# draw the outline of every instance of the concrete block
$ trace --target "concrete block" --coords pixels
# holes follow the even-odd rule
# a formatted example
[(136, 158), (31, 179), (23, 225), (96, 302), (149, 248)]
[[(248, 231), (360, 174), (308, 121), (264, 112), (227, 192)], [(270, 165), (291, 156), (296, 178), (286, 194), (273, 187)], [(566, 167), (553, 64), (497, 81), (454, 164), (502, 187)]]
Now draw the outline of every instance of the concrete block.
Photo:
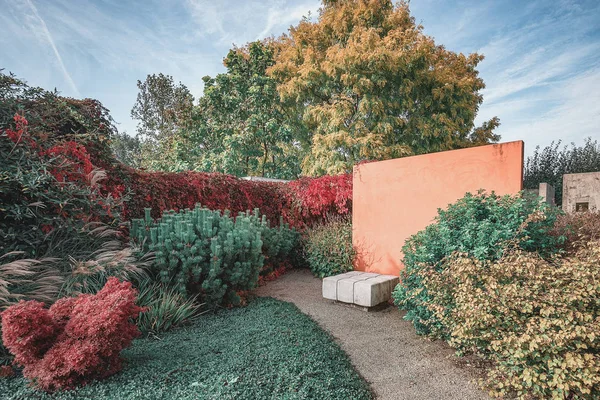
[(353, 303), (354, 299), (354, 283), (371, 278), (365, 274), (361, 274), (361, 275), (357, 275), (343, 278), (337, 282), (337, 301), (348, 303)]
[(567, 174), (563, 175), (563, 182), (562, 207), (563, 211), (570, 213), (582, 211), (595, 211), (600, 210), (600, 172), (590, 172), (588, 173)]
[(324, 278), (322, 285), (323, 297), (330, 300), (334, 300), (345, 303), (352, 304), (367, 308), (374, 307), (389, 300), (392, 291), (399, 280), (398, 276), (386, 275), (382, 275), (374, 273), (365, 273), (357, 271)]
[(322, 283), (322, 294), (324, 298), (331, 300), (337, 300), (337, 282), (345, 277), (343, 273), (339, 275), (333, 276), (323, 278)]
[(368, 278), (374, 277), (381, 276), (381, 274), (368, 272), (364, 272), (360, 273), (363, 274), (360, 276), (365, 277), (370, 277)]
[(338, 300), (337, 295), (337, 285), (340, 280), (361, 275), (365, 272), (357, 271), (351, 271), (349, 272), (324, 278), (322, 282), (322, 293), (324, 298), (331, 300)]
[(553, 186), (547, 183), (540, 183), (539, 186), (539, 196), (541, 196), (543, 201), (550, 205), (554, 206), (555, 204), (555, 190)]
[(354, 294), (353, 303), (360, 306), (367, 307), (373, 307), (388, 301), (391, 297), (391, 293), (399, 281), (398, 276), (383, 275), (379, 275), (362, 281), (355, 282), (353, 290)]
[(341, 274), (335, 276), (347, 277), (359, 275), (365, 274), (365, 272), (359, 271), (352, 271)]

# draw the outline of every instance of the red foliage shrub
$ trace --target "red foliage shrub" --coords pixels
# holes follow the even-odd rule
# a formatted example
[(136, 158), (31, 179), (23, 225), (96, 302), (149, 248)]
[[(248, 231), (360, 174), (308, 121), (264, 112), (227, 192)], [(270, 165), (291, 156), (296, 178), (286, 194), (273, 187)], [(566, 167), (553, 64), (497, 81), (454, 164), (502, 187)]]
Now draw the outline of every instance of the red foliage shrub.
[(2, 365), (4, 366), (0, 366), (0, 378), (6, 378), (13, 377), (15, 374), (13, 368), (7, 365)]
[(582, 244), (586, 244), (591, 241), (600, 239), (600, 212), (596, 211), (589, 211), (560, 215), (558, 216), (554, 226), (550, 234), (554, 236), (565, 236), (566, 238), (562, 248), (569, 254), (574, 254)]
[(351, 213), (352, 203), (352, 180), (353, 178), (351, 174), (343, 174), (334, 176), (324, 176), (317, 178), (303, 178), (289, 183), (287, 211), (293, 214), (292, 220), (300, 220), (304, 224), (311, 225), (315, 222), (322, 221), (328, 214), (337, 215), (346, 215)]
[(269, 272), (268, 274), (259, 276), (258, 285), (259, 286), (263, 286), (268, 282), (276, 280), (278, 278), (287, 272), (290, 268), (288, 265), (282, 265)]
[[(116, 214), (125, 220), (143, 217), (145, 208), (152, 208), (152, 218), (159, 218), (165, 210), (192, 208), (199, 203), (211, 209), (229, 210), (234, 214), (257, 208), (275, 225), (282, 218), (293, 227), (301, 228), (321, 220), (328, 214), (344, 215), (351, 212), (352, 192), (352, 178), (350, 174), (312, 178), (304, 178), (288, 183), (277, 183), (242, 180), (230, 175), (187, 171), (180, 173), (148, 172), (133, 169), (122, 164), (113, 157), (99, 138), (89, 138), (82, 142), (71, 140), (68, 135), (56, 135), (53, 142), (34, 141), (28, 130), (28, 120), (17, 114), (14, 118), (16, 130), (6, 130), (11, 141), (27, 143), (42, 158), (57, 160), (50, 172), (61, 183), (69, 182), (81, 186), (91, 186), (90, 173), (96, 169), (104, 169), (108, 179), (98, 182), (102, 196), (93, 195), (89, 200), (102, 206), (102, 213), (110, 219)], [(109, 204), (108, 200), (121, 199), (125, 194), (129, 194), (121, 209)], [(79, 215), (87, 221), (96, 221), (101, 219), (99, 215)]]
[[(286, 198), (281, 189), (283, 184), (241, 180), (229, 175), (214, 173), (205, 173), (188, 171), (180, 173), (147, 172), (126, 168), (121, 168), (122, 174), (109, 174), (108, 189), (121, 186), (132, 193), (131, 197), (125, 204), (123, 215), (124, 219), (138, 218), (144, 216), (144, 207), (152, 208), (152, 213), (153, 218), (159, 218), (165, 210), (177, 210), (194, 207), (198, 202), (211, 209), (227, 209), (235, 213), (258, 207), (273, 222), (278, 222)], [(119, 175), (123, 177), (118, 180)]]
[(108, 173), (109, 178), (105, 183), (106, 191), (110, 193), (119, 187), (117, 195), (125, 191), (132, 193), (121, 214), (122, 218), (127, 219), (144, 217), (144, 208), (152, 208), (152, 218), (159, 218), (165, 210), (192, 208), (199, 203), (211, 209), (229, 209), (233, 214), (257, 208), (274, 224), (278, 223), (280, 218), (294, 227), (301, 228), (320, 220), (328, 214), (338, 214), (343, 215), (351, 213), (352, 191), (352, 178), (351, 174), (313, 178), (305, 178), (287, 183), (276, 183), (242, 180), (230, 175), (187, 171), (179, 173), (147, 172), (137, 170), (120, 165)]
[(102, 379), (119, 371), (122, 367), (119, 355), (122, 349), (130, 345), (133, 339), (140, 335), (138, 328), (131, 320), (137, 317), (143, 309), (135, 305), (137, 290), (133, 289), (129, 282), (121, 282), (115, 278), (110, 278), (102, 290), (95, 295), (83, 294), (75, 298), (65, 298), (58, 301), (47, 310), (42, 303), (34, 301), (22, 301), (6, 309), (2, 314), (2, 338), (5, 346), (15, 357), (15, 363), (24, 367), (23, 375), (40, 388), (47, 391), (72, 388), (95, 379)]
[(55, 145), (41, 154), (52, 157), (58, 157), (62, 158), (66, 161), (68, 160), (70, 164), (68, 168), (58, 168), (52, 171), (52, 174), (56, 177), (59, 182), (67, 181), (72, 182), (86, 183), (88, 176), (95, 168), (90, 159), (90, 156), (84, 146), (73, 141), (68, 141)]
[(15, 125), (16, 130), (8, 129), (5, 131), (7, 135), (12, 142), (16, 144), (23, 142), (27, 143), (31, 147), (35, 147), (37, 146), (34, 140), (30, 136), (27, 131), (28, 123), (27, 119), (19, 114), (15, 114), (13, 118)]

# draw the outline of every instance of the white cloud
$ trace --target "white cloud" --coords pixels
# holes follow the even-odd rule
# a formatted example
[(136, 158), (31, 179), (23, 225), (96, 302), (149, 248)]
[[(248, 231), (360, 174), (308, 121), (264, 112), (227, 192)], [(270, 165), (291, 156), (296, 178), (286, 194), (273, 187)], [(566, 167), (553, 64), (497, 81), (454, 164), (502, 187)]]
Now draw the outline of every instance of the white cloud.
[[(267, 37), (272, 34), (282, 33), (282, 31), (290, 26), (298, 23), (303, 17), (308, 16), (309, 10), (313, 16), (319, 8), (319, 1), (313, 1), (308, 3), (287, 7), (278, 7), (272, 6), (268, 9), (266, 26), (264, 28), (256, 37), (257, 40)], [(276, 30), (273, 28), (280, 28)]]
[(41, 42), (49, 45), (54, 55), (55, 59), (64, 78), (71, 89), (76, 96), (80, 97), (81, 95), (78, 88), (65, 65), (62, 57), (44, 19), (40, 15), (37, 8), (32, 0), (24, 0), (24, 4), (28, 9), (28, 13), (23, 7), (19, 7), (25, 12), (24, 14), (27, 27), (34, 35), (38, 36)]
[(539, 103), (543, 99), (537, 98), (526, 99), (498, 103), (490, 107), (486, 112), (489, 116), (506, 114), (512, 116), (505, 121), (502, 131), (503, 140), (526, 140), (526, 153), (531, 155), (536, 145), (545, 146), (554, 141), (561, 140), (565, 143), (575, 142), (581, 144), (584, 138), (589, 137), (600, 140), (600, 67), (562, 81), (558, 84), (553, 86), (543, 98), (544, 103), (555, 104), (537, 111), (527, 111), (528, 107), (537, 108), (534, 103)]
[(320, 5), (320, 0), (304, 0), (291, 2), (280, 0), (251, 0), (245, 1), (225, 0), (221, 1), (203, 0), (187, 0), (186, 4), (197, 23), (196, 33), (201, 36), (215, 40), (222, 45), (242, 45), (247, 42), (264, 38), (272, 34), (278, 35), (285, 32), (290, 25), (295, 24), (309, 12), (316, 13)]
[(555, 47), (551, 45), (545, 48), (537, 48), (528, 53), (513, 56), (511, 62), (505, 59), (504, 65), (506, 69), (499, 71), (488, 80), (486, 89), (482, 92), (487, 102), (491, 104), (498, 100), (512, 95), (524, 90), (547, 84), (568, 74), (572, 74), (589, 56), (594, 55), (600, 50), (600, 42), (569, 49), (554, 55)]

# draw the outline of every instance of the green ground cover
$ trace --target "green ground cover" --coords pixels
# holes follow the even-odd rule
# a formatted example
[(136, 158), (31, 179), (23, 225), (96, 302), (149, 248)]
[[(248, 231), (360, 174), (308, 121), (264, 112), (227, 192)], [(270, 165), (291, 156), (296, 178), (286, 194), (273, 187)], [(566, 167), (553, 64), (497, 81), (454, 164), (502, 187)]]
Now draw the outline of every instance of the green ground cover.
[(205, 315), (193, 325), (180, 328), (162, 335), (160, 340), (147, 338), (136, 340), (132, 347), (122, 352), (127, 364), (122, 372), (102, 382), (96, 382), (76, 390), (48, 395), (29, 388), (23, 378), (0, 379), (0, 399), (175, 399), (368, 399), (372, 397), (367, 384), (352, 367), (347, 356), (326, 332), (307, 316), (303, 314), (292, 304), (268, 298), (257, 298), (246, 307), (221, 311), (213, 315)]

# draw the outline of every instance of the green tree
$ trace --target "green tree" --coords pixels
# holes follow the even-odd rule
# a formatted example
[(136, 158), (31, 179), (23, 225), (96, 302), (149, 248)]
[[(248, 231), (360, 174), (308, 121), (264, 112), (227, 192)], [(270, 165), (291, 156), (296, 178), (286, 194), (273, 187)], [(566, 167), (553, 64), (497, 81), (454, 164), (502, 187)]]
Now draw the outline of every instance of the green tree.
[(175, 84), (172, 76), (160, 73), (149, 75), (144, 82), (138, 80), (137, 84), (139, 91), (136, 101), (131, 111), (131, 117), (139, 122), (137, 128), (139, 134), (145, 137), (157, 140), (174, 135), (185, 123), (189, 118), (194, 99), (187, 87), (181, 83)]
[(528, 189), (537, 189), (542, 182), (551, 184), (555, 189), (555, 200), (557, 205), (562, 205), (563, 174), (580, 173), (600, 171), (600, 146), (597, 141), (587, 138), (584, 143), (584, 145), (579, 147), (572, 143), (570, 147), (565, 146), (561, 148), (561, 141), (553, 142), (548, 146), (540, 150), (539, 146), (536, 147), (534, 154), (527, 159), (524, 174), (524, 187)]
[(141, 165), (141, 155), (142, 141), (139, 136), (132, 136), (125, 133), (120, 133), (116, 132), (111, 139), (111, 147), (116, 158), (123, 163), (135, 168), (139, 168)]
[(368, 159), (385, 159), (483, 144), (500, 140), (493, 132), (500, 122), (495, 117), (476, 129), (473, 122), (482, 100), (481, 90), (485, 86), (475, 67), (484, 57), (475, 53), (467, 56), (449, 51), (424, 34), (411, 15), (407, 1), (395, 5), (389, 0), (324, 0), (317, 22), (304, 19), (278, 40), (276, 62), (267, 72), (279, 82), (278, 89), (283, 102), (299, 105), (304, 123), (312, 134), (310, 154), (303, 160), (303, 171), (308, 174), (338, 173), (349, 171), (355, 163)]
[(138, 80), (137, 84), (139, 91), (136, 101), (131, 111), (132, 118), (138, 120), (137, 133), (137, 139), (140, 145), (140, 161), (138, 166), (152, 170), (171, 171), (179, 171), (189, 168), (187, 164), (180, 162), (179, 157), (183, 147), (180, 135), (181, 130), (189, 124), (192, 113), (194, 99), (187, 87), (183, 83), (175, 84), (172, 76), (160, 73), (149, 75), (144, 82)]
[(194, 110), (191, 127), (187, 132), (186, 139), (189, 147), (193, 152), (190, 164), (199, 170), (227, 173), (238, 176), (248, 175), (288, 179), (296, 178), (300, 172), (300, 158), (303, 148), (303, 143), (293, 136), (288, 114), (280, 102), (276, 82), (266, 75), (266, 71), (274, 62), (274, 49), (269, 43), (253, 42), (242, 48), (233, 48), (224, 60), (227, 73), (218, 74), (215, 78), (207, 77), (203, 78), (205, 86), (203, 95)]

